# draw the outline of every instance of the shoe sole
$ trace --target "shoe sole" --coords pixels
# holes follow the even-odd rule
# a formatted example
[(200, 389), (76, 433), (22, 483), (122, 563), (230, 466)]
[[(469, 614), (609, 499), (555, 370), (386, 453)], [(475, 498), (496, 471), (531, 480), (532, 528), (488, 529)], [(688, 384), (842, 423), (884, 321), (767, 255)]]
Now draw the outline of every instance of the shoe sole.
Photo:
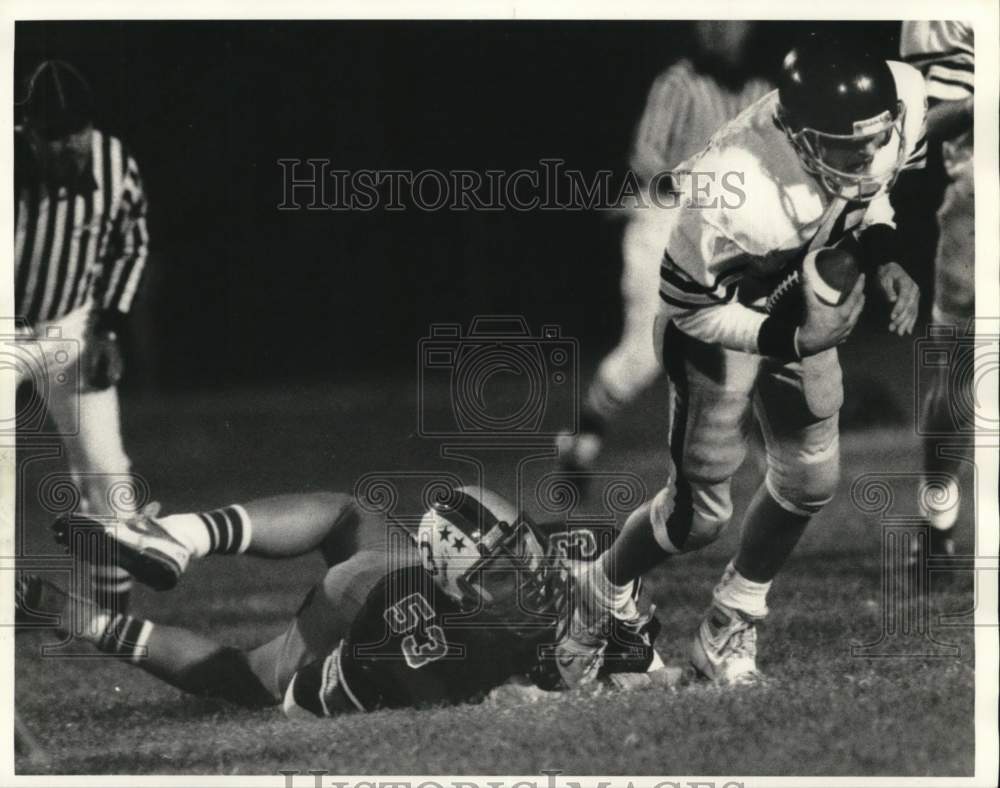
[(89, 532), (91, 538), (96, 537), (96, 544), (100, 556), (115, 555), (115, 565), (123, 569), (145, 585), (157, 591), (169, 590), (175, 587), (179, 579), (180, 572), (174, 560), (161, 551), (153, 547), (141, 547), (121, 541), (107, 525), (85, 518), (75, 518), (71, 521), (61, 517), (53, 526), (57, 542), (68, 547), (70, 528)]

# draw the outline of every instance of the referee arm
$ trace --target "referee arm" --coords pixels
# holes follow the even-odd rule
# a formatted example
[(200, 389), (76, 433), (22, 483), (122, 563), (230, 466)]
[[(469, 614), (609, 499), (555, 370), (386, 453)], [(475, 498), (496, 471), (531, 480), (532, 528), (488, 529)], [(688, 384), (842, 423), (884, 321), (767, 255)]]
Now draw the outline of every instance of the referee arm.
[(105, 254), (100, 262), (102, 272), (95, 285), (94, 298), (99, 310), (97, 329), (114, 332), (119, 331), (130, 308), (144, 270), (148, 252), (148, 234), (146, 222), (147, 203), (137, 163), (132, 156), (128, 156), (125, 175), (122, 184), (122, 192), (117, 211), (111, 227)]

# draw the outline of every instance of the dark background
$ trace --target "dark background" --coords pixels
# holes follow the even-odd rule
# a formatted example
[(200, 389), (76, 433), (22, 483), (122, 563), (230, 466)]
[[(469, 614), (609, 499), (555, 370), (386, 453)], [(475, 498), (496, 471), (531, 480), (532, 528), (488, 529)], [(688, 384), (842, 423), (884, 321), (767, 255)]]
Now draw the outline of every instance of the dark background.
[[(322, 158), (343, 169), (537, 169), (542, 157), (562, 158), (568, 168), (625, 170), (633, 129), (654, 76), (689, 48), (689, 27), (679, 22), (480, 22), (68, 22), (16, 24), (16, 87), (39, 60), (54, 56), (72, 61), (91, 79), (98, 97), (98, 125), (122, 138), (140, 163), (150, 201), (151, 263), (135, 312), (127, 385), (188, 388), (288, 380), (343, 381), (415, 371), (418, 340), (433, 322), (461, 321), (481, 313), (523, 313), (532, 324), (558, 323), (594, 357), (615, 343), (621, 320), (619, 292), (621, 222), (602, 212), (426, 212), (412, 207), (402, 212), (283, 212), (280, 158)], [(910, 268), (928, 286), (940, 176), (934, 168), (900, 183), (901, 221), (911, 244)], [(754, 69), (771, 74), (794, 39), (816, 25), (765, 22), (754, 52)], [(823, 24), (824, 32), (860, 43), (891, 58), (898, 54), (898, 22)]]

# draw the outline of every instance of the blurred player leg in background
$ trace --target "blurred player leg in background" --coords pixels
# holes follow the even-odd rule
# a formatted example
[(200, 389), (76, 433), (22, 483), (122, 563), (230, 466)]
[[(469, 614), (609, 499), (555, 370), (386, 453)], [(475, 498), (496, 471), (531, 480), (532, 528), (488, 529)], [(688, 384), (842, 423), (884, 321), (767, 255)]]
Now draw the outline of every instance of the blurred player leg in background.
[[(772, 89), (770, 82), (754, 76), (747, 61), (756, 23), (737, 21), (700, 21), (691, 25), (695, 51), (690, 58), (682, 58), (655, 79), (636, 130), (630, 165), (646, 188), (657, 182), (663, 190), (669, 188), (670, 179), (661, 175), (702, 149), (717, 129)], [(578, 433), (563, 432), (557, 439), (561, 468), (570, 473), (592, 468), (601, 450), (605, 431), (633, 401), (657, 379), (660, 369), (653, 350), (653, 325), (659, 303), (658, 272), (664, 250), (649, 215), (653, 210), (631, 205), (623, 238), (623, 272), (621, 282), (624, 327), (621, 338), (615, 349), (602, 361), (582, 403)]]
[(621, 338), (617, 346), (603, 359), (582, 403), (578, 435), (564, 432), (557, 439), (561, 464), (567, 472), (586, 470), (592, 467), (600, 452), (606, 427), (617, 419), (621, 412), (655, 381), (660, 373), (660, 365), (653, 348), (652, 329), (659, 305), (657, 282), (660, 257), (663, 253), (656, 240), (656, 225), (644, 220), (645, 212), (636, 210), (625, 226), (622, 245), (624, 265), (621, 281), (624, 325)]
[[(904, 22), (901, 35), (901, 55), (924, 74), (929, 102), (927, 133), (930, 141), (942, 143), (944, 162), (949, 181), (938, 216), (940, 234), (935, 264), (935, 286), (931, 324), (950, 326), (956, 339), (968, 335), (975, 313), (975, 241), (973, 131), (974, 45), (971, 24), (955, 21)], [(949, 366), (920, 371), (936, 376), (921, 405), (921, 431), (924, 435), (924, 466), (929, 478), (920, 495), (921, 509), (931, 527), (930, 553), (950, 555), (955, 551), (951, 533), (960, 510), (959, 476), (964, 457), (971, 451), (970, 420), (975, 408), (972, 374), (961, 374), (961, 370), (974, 362), (972, 342), (958, 342)], [(944, 490), (934, 479), (946, 476)]]

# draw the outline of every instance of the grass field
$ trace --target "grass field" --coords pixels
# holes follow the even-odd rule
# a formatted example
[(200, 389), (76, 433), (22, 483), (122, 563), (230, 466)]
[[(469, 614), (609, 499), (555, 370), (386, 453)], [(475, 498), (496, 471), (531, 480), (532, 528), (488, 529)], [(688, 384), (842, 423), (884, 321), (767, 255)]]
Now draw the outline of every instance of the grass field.
[[(189, 698), (131, 667), (105, 659), (40, 657), (43, 636), (28, 632), (17, 637), (16, 710), (49, 752), (47, 766), (18, 760), (18, 772), (62, 774), (274, 774), (281, 768), (358, 774), (525, 774), (551, 768), (574, 774), (859, 775), (971, 775), (974, 766), (974, 666), (972, 626), (942, 624), (937, 617), (972, 609), (971, 575), (935, 575), (927, 626), (935, 639), (958, 646), (957, 657), (852, 657), (851, 645), (878, 641), (886, 604), (882, 597), (881, 523), (852, 504), (850, 486), (862, 473), (917, 470), (920, 456), (911, 429), (900, 428), (845, 435), (842, 491), (815, 522), (771, 593), (771, 615), (761, 633), (761, 668), (773, 679), (764, 687), (725, 691), (691, 683), (674, 690), (592, 697), (567, 695), (549, 704), (500, 709), (473, 706), (418, 712), (382, 712), (296, 726), (275, 711), (246, 711), (219, 702)], [(126, 403), (126, 441), (134, 463), (168, 511), (192, 510), (271, 493), (317, 489), (350, 490), (362, 473), (423, 468), (450, 470), (468, 478), (470, 466), (438, 457), (439, 444), (416, 437), (413, 387), (355, 385), (133, 400)], [(237, 645), (252, 645), (279, 632), (323, 567), (319, 557), (280, 563), (244, 558), (211, 558), (193, 567), (177, 590), (160, 595), (139, 589), (133, 611), (163, 623), (185, 624)], [(668, 662), (678, 662), (737, 537), (735, 525), (722, 540), (704, 551), (675, 560), (651, 576), (649, 586), (664, 626), (660, 646)], [(630, 415), (602, 460), (604, 467), (629, 469), (655, 491), (661, 474), (664, 424), (653, 393)], [(43, 529), (49, 518), (33, 492), (42, 476), (62, 467), (56, 459), (30, 463), (21, 511), (25, 529), (23, 553), (38, 562), (57, 554)], [(750, 460), (735, 481), (737, 512), (759, 480), (759, 466)], [(487, 483), (510, 494), (509, 455), (487, 464)], [(960, 525), (960, 550), (971, 551), (971, 528), (967, 514)], [(539, 460), (522, 483), (551, 467)], [(914, 508), (902, 487), (897, 506)]]

